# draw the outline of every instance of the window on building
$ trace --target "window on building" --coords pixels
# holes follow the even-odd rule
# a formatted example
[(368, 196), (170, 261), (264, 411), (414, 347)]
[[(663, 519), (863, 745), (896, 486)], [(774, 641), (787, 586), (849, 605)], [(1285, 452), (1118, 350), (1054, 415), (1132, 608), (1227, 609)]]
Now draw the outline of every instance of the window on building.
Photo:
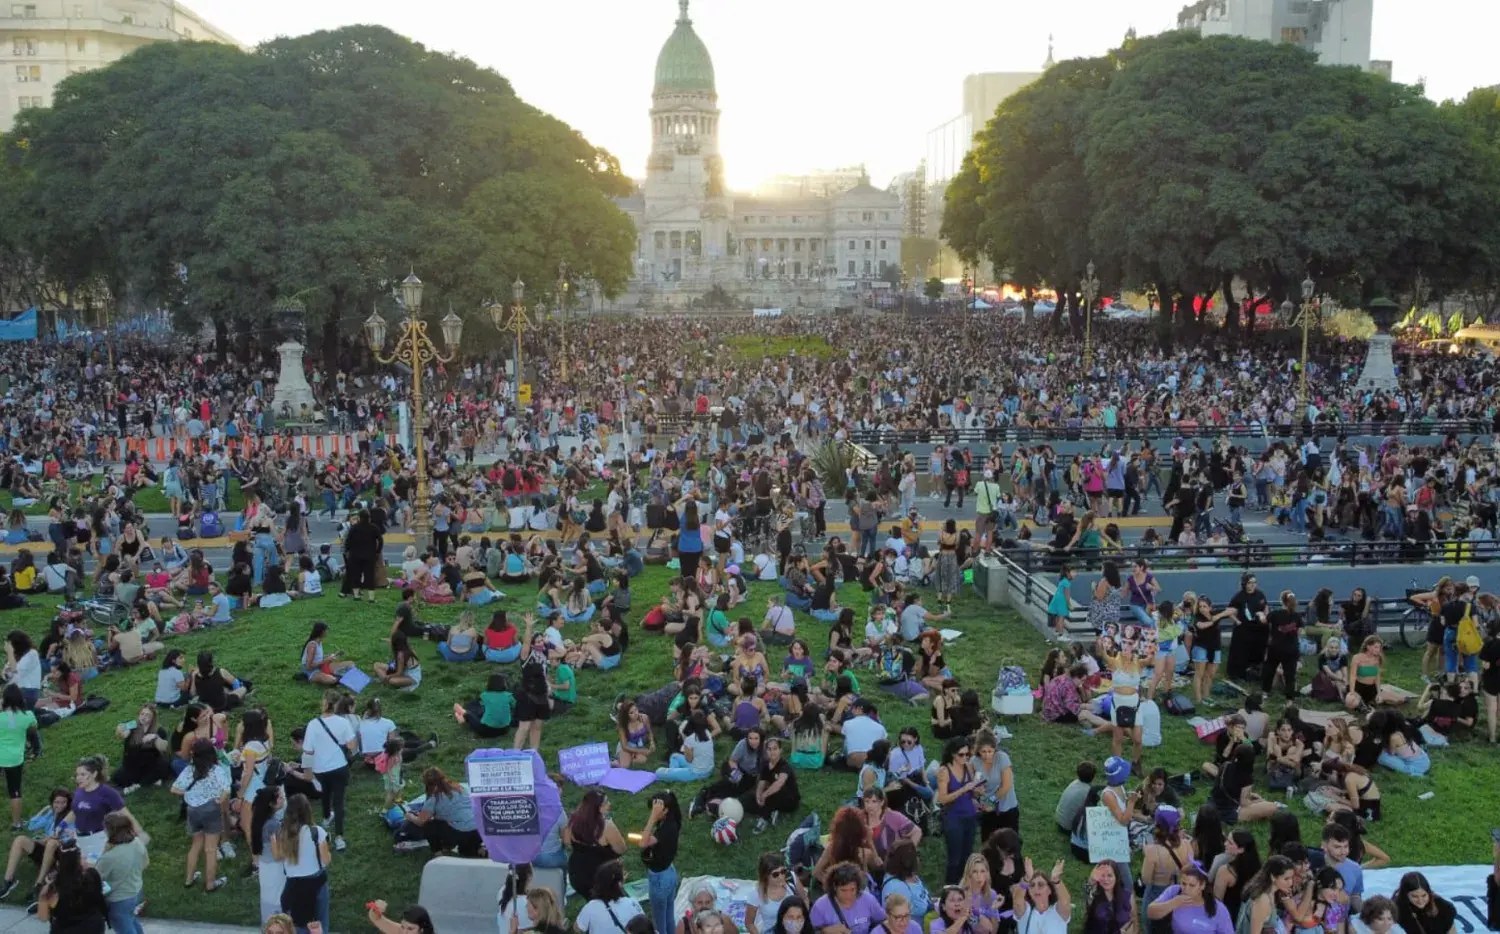
[(31, 38), (18, 38), (13, 39), (13, 54), (16, 56), (34, 56), (38, 54), (38, 40)]
[(850, 278), (856, 275), (856, 265), (854, 260), (849, 260), (847, 268), (848, 270), (847, 274)]
[(135, 13), (126, 11), (121, 14), (121, 23), (124, 25), (136, 25)]
[(883, 278), (886, 276), (888, 267), (887, 262), (883, 260), (880, 260), (878, 268), (880, 277)]
[(1282, 41), (1289, 43), (1300, 44), (1306, 41), (1307, 29), (1304, 27), (1283, 27), (1282, 32)]
[(818, 239), (811, 239), (809, 242), (809, 253), (817, 253), (819, 250), (821, 241)]
[(883, 251), (887, 250), (887, 241), (882, 239), (879, 243), (879, 250)]
[(752, 217), (747, 215), (743, 217), (743, 222), (748, 225), (748, 224), (752, 223)]
[(793, 266), (793, 276), (799, 279), (802, 275), (802, 263), (799, 261), (794, 261)]
[(804, 241), (802, 238), (795, 238), (793, 241), (793, 253), (799, 253), (803, 251)]
[(681, 231), (674, 230), (669, 232), (670, 247), (674, 250), (681, 249), (683, 244)]
[(788, 240), (784, 238), (777, 239), (777, 251), (781, 253), (787, 252), (788, 244)]
[(873, 212), (867, 211), (861, 213), (861, 220), (864, 222), (869, 222), (873, 221)]
[(886, 221), (890, 221), (890, 212), (882, 212), (882, 220)]
[(36, 18), (37, 12), (37, 8), (35, 4), (12, 4), (11, 8), (12, 12), (11, 15), (15, 18), (25, 18), (27, 19)]
[(190, 40), (194, 39), (193, 31), (189, 28), (184, 28), (183, 35), (185, 39)]
[(759, 223), (764, 225), (768, 223), (768, 216), (761, 216), (759, 219)]
[(73, 14), (73, 18), (78, 19), (82, 19), (84, 16), (84, 5), (75, 3), (72, 8)]
[(802, 219), (800, 216), (793, 215), (791, 219), (793, 224), (800, 224)]
[(772, 238), (762, 238), (761, 243), (761, 248), (762, 252), (769, 252), (772, 247)]
[(744, 248), (747, 253), (752, 253), (755, 249), (755, 245), (756, 241), (752, 238), (748, 238), (744, 240)]
[(18, 105), (19, 109), (26, 109), (39, 108), (45, 105), (42, 97), (38, 96), (22, 96), (18, 98)]
[(16, 68), (16, 79), (18, 83), (37, 82), (41, 81), (41, 73), (40, 66), (32, 65), (18, 65)]
[(1288, 14), (1293, 15), (1307, 15), (1310, 11), (1310, 7), (1309, 0), (1288, 0), (1287, 9)]
[(856, 241), (852, 239), (848, 241), (848, 249), (852, 251), (857, 248)]
[(863, 264), (863, 271), (866, 276), (870, 275), (872, 271), (872, 264), (870, 260), (865, 260)]
[(867, 251), (871, 250), (872, 246), (872, 241), (868, 239), (864, 241), (864, 250)]

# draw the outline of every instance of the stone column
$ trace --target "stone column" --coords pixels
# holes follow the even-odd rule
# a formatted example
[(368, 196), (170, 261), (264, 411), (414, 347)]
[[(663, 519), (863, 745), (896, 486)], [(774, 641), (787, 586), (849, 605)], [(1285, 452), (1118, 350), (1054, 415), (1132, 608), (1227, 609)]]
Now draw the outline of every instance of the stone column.
[(304, 346), (294, 340), (288, 340), (277, 347), (280, 357), (280, 371), (273, 399), (273, 413), (280, 418), (283, 412), (288, 412), (293, 420), (300, 419), (304, 404), (310, 416), (315, 407), (314, 397), (305, 375), (303, 365)]

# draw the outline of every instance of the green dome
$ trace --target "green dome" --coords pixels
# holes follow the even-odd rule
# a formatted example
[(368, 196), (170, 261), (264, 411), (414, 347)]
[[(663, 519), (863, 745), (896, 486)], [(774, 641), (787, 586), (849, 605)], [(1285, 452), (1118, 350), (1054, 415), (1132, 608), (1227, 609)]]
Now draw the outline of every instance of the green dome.
[(689, 92), (696, 91), (715, 93), (714, 70), (708, 49), (693, 29), (687, 14), (687, 0), (679, 0), (681, 11), (676, 27), (663, 46), (658, 57), (655, 74), (655, 92)]

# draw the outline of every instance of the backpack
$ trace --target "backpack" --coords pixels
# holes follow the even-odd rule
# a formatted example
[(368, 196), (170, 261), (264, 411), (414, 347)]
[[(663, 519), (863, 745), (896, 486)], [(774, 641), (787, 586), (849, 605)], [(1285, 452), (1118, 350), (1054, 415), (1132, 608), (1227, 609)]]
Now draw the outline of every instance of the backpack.
[(634, 702), (638, 710), (649, 719), (652, 725), (659, 726), (666, 723), (668, 707), (681, 690), (680, 685), (674, 682), (653, 691), (647, 692), (637, 695)]
[(224, 533), (224, 529), (218, 513), (213, 511), (203, 512), (200, 519), (199, 536), (203, 538), (212, 538), (221, 537)]
[(1466, 602), (1463, 616), (1459, 622), (1456, 639), (1456, 648), (1461, 655), (1477, 655), (1483, 647), (1484, 642), (1473, 615), (1473, 603)]
[(1187, 716), (1195, 713), (1195, 706), (1191, 699), (1182, 693), (1173, 693), (1167, 698), (1166, 709), (1169, 714), (1179, 716)]
[(316, 570), (322, 583), (329, 583), (334, 581), (335, 577), (333, 572), (326, 557), (320, 557), (316, 565)]
[(997, 691), (1002, 694), (1016, 692), (1027, 689), (1028, 683), (1026, 672), (1022, 667), (1015, 665), (1008, 665), (1000, 668), (997, 683)]

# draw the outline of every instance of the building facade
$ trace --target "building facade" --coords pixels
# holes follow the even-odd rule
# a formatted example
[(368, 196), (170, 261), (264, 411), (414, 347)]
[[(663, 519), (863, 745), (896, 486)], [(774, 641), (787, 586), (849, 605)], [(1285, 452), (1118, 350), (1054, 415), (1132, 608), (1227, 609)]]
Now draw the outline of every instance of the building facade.
[(1353, 66), (1372, 71), (1371, 50), (1374, 0), (1198, 0), (1183, 8), (1178, 17), (1178, 28), (1194, 29), (1204, 36), (1230, 35), (1267, 41), (1293, 43), (1314, 52), (1322, 64)]
[(7, 89), (0, 97), (0, 127), (8, 131), (20, 110), (50, 105), (57, 85), (68, 76), (108, 65), (144, 45), (164, 41), (199, 40), (239, 45), (234, 39), (174, 0), (0, 0), (0, 77)]
[(633, 220), (638, 233), (632, 293), (648, 292), (669, 304), (684, 302), (717, 286), (736, 296), (754, 291), (775, 302), (778, 287), (787, 302), (818, 306), (838, 302), (833, 293), (868, 287), (899, 264), (902, 222), (900, 195), (873, 188), (866, 177), (844, 170), (799, 177), (779, 176), (755, 195), (728, 191), (719, 144), (720, 114), (711, 57), (688, 15), (688, 0), (679, 0), (679, 18), (658, 57), (650, 115), (651, 147), (646, 176), (633, 195), (617, 203)]

